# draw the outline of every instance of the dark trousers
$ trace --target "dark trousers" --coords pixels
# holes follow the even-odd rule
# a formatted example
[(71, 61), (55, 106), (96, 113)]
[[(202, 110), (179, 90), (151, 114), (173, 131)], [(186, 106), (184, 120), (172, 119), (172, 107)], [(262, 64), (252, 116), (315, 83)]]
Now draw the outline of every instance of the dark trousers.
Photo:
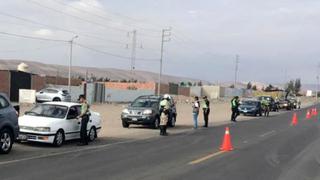
[(88, 144), (87, 129), (87, 125), (89, 120), (89, 116), (88, 115), (84, 115), (82, 118), (81, 122), (80, 137), (80, 142), (84, 144)]
[(165, 125), (160, 125), (160, 135), (163, 135), (161, 136), (166, 135), (167, 135), (166, 129), (167, 131), (167, 126)]
[(208, 127), (208, 123), (209, 119), (210, 109), (209, 108), (205, 108), (203, 109), (204, 123), (204, 127)]
[(231, 122), (232, 121), (236, 121), (236, 119), (239, 114), (238, 108), (232, 108)]

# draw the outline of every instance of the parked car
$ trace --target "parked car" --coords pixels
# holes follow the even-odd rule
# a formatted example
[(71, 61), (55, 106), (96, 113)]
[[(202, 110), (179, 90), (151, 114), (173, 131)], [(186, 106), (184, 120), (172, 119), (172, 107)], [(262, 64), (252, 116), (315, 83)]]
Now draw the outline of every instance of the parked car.
[[(79, 139), (80, 137), (80, 122), (77, 118), (78, 115), (80, 115), (81, 108), (81, 104), (76, 103), (64, 102), (46, 102), (48, 103), (38, 104), (34, 106), (31, 110), (26, 112), (24, 116), (20, 117), (19, 120), (20, 132), (19, 139), (23, 141), (32, 141), (37, 142), (48, 143), (53, 144), (58, 147), (62, 146), (64, 142), (68, 140)], [(90, 141), (93, 141), (97, 136), (101, 128), (101, 119), (100, 114), (92, 111), (90, 111), (90, 119), (88, 125), (88, 136)]]
[[(147, 125), (152, 127), (153, 128), (157, 128), (159, 127), (160, 119), (160, 102), (162, 98), (162, 96), (158, 96), (150, 95), (148, 96), (141, 96), (134, 100), (127, 108), (122, 111), (121, 117), (122, 121), (122, 125), (126, 128), (130, 126), (130, 124)], [(170, 97), (170, 101), (171, 107), (169, 113), (169, 118), (168, 125), (172, 127), (174, 127), (176, 122), (177, 113), (176, 112), (176, 107), (174, 101), (172, 97)]]
[(257, 100), (243, 100), (242, 102), (241, 100), (241, 105), (239, 107), (239, 111), (241, 114), (248, 115), (252, 115), (256, 116), (258, 115), (262, 116), (262, 109), (261, 102)]
[(287, 99), (280, 99), (279, 104), (279, 108), (281, 109), (292, 110), (294, 107), (293, 103)]
[(36, 93), (36, 98), (37, 102), (46, 102), (57, 101), (70, 102), (71, 100), (71, 96), (67, 90), (60, 89), (56, 88), (45, 88)]
[(268, 101), (270, 105), (270, 111), (274, 111), (275, 112), (279, 110), (279, 103), (275, 101), (273, 97), (271, 96), (259, 96), (258, 99), (260, 102), (264, 100)]
[(11, 150), (14, 143), (17, 137), (19, 132), (18, 119), (18, 114), (17, 112), (11, 104), (7, 97), (4, 94), (0, 93), (0, 154), (8, 154)]

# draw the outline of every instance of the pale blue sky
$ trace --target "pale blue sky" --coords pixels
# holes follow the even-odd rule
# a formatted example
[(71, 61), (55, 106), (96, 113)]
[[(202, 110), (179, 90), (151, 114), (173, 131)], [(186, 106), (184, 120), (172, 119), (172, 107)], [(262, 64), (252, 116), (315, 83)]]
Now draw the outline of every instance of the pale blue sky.
[[(12, 0), (1, 2), (0, 11), (0, 31), (39, 37), (69, 40), (73, 34), (50, 27), (37, 25), (6, 16), (1, 13), (17, 16), (52, 26), (74, 31), (80, 37), (75, 41), (96, 49), (123, 56), (130, 56), (130, 48), (131, 37), (126, 34), (136, 28), (138, 36), (137, 58), (147, 58), (158, 59), (160, 55), (160, 29), (168, 27), (172, 27), (171, 41), (165, 44), (164, 63), (164, 72), (168, 74), (185, 76), (203, 79), (215, 82), (233, 81), (235, 55), (240, 54), (239, 77), (241, 81), (254, 81), (282, 83), (286, 79), (301, 77), (303, 82), (314, 83), (316, 74), (316, 67), (320, 59), (320, 34), (320, 1), (314, 0), (202, 0)], [(67, 65), (68, 55), (68, 46), (62, 43), (44, 42), (4, 36), (0, 34), (0, 58), (26, 59)], [(130, 69), (130, 60), (121, 59), (83, 49), (75, 46), (74, 63), (81, 66), (110, 67), (126, 69)], [(136, 69), (158, 72), (158, 62), (136, 61)], [(97, 37), (88, 39), (87, 35)], [(128, 42), (129, 49), (125, 49)], [(285, 78), (285, 69), (288, 76)]]

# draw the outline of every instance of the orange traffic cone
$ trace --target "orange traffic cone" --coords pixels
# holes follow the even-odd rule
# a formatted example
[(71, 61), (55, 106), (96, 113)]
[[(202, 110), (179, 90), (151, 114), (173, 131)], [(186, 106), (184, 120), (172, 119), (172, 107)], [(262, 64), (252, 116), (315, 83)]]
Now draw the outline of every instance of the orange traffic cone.
[(316, 117), (318, 115), (317, 108), (314, 108), (314, 113)]
[(233, 149), (232, 145), (231, 140), (230, 132), (228, 127), (226, 127), (225, 134), (223, 141), (223, 145), (222, 143), (220, 150), (223, 151), (232, 151)]
[(316, 116), (315, 112), (316, 114), (315, 109), (315, 108), (312, 108), (311, 112), (311, 116)]
[(311, 119), (311, 115), (310, 110), (307, 110), (306, 119)]
[(298, 124), (298, 120), (297, 115), (298, 114), (294, 113), (292, 119), (291, 126), (296, 126)]

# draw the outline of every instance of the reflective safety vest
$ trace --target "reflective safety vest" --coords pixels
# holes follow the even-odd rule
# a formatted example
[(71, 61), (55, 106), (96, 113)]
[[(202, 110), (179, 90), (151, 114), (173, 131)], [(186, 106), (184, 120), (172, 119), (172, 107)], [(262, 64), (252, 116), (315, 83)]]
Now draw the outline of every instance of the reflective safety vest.
[(170, 108), (170, 104), (168, 100), (165, 99), (160, 102), (160, 107), (163, 107), (165, 109), (169, 109)]
[(236, 108), (238, 105), (238, 103), (236, 99), (232, 99), (231, 104), (232, 108)]
[(209, 108), (207, 102), (207, 100), (203, 100), (202, 103), (202, 105), (201, 105), (203, 109), (208, 109)]

